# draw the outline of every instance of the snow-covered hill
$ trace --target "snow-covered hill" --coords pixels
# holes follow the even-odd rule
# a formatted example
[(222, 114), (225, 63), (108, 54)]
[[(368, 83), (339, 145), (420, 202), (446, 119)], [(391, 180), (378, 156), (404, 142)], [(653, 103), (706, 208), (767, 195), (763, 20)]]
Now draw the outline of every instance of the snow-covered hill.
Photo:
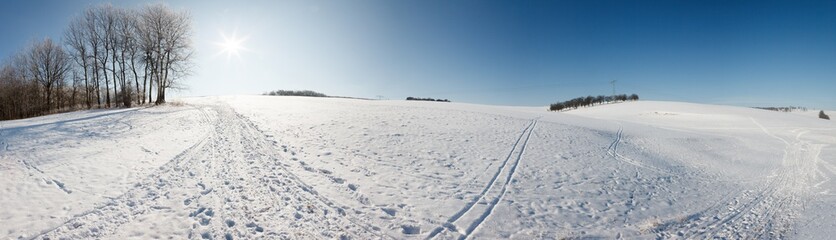
[(598, 106), (559, 113), (542, 108), (489, 106), (476, 104), (256, 96), (184, 98), (185, 105), (122, 110), (77, 112), (23, 120), (0, 122), (0, 216), (0, 238), (175, 238), (402, 239), (513, 238), (518, 239), (578, 237), (627, 238), (830, 238), (836, 231), (836, 192), (836, 123), (804, 115), (735, 107), (669, 102), (642, 101)]

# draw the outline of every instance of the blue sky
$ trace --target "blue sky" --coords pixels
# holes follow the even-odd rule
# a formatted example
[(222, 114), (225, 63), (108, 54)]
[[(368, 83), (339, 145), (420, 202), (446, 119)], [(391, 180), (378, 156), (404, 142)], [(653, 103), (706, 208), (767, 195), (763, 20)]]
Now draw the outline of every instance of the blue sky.
[[(189, 87), (181, 96), (256, 94), (275, 89), (310, 89), (333, 95), (402, 99), (408, 96), (446, 98), (459, 102), (538, 106), (583, 95), (611, 94), (610, 80), (617, 80), (616, 91), (620, 93), (637, 93), (644, 99), (681, 101), (748, 106), (777, 106), (798, 105), (816, 108), (836, 109), (836, 13), (835, 1), (513, 1), (499, 2), (477, 1), (364, 1), (165, 1), (172, 8), (189, 10), (194, 20), (196, 56), (194, 74), (184, 81)], [(59, 38), (69, 20), (88, 6), (109, 1), (4, 1), (0, 6), (0, 56), (5, 58), (35, 39), (47, 37)], [(240, 37), (246, 50), (231, 58), (219, 53), (223, 35)], [(136, 8), (146, 3), (130, 1), (110, 1), (117, 6)]]

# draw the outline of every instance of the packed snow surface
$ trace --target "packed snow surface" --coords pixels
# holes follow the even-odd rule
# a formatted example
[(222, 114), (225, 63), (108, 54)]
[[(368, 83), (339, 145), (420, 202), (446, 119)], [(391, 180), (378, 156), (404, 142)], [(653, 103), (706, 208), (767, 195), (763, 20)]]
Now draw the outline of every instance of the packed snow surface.
[(474, 104), (260, 96), (183, 98), (184, 105), (85, 111), (0, 123), (0, 238), (17, 239), (149, 239), (153, 238), (196, 239), (467, 239), (652, 238), (773, 238), (828, 239), (836, 234), (836, 174), (836, 123), (807, 115), (734, 107), (671, 102), (642, 101), (603, 105), (562, 112), (549, 112), (544, 108), (490, 106)]

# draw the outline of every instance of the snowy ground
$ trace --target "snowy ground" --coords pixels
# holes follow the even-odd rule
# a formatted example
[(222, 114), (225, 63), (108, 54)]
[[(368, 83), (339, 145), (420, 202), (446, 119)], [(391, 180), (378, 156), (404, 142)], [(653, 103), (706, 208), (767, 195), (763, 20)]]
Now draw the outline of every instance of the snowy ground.
[(378, 239), (545, 238), (581, 237), (622, 238), (780, 238), (825, 239), (836, 233), (836, 145), (836, 123), (805, 115), (744, 108), (683, 103), (642, 101), (599, 106), (560, 113), (548, 112), (543, 108), (486, 106), (473, 104), (256, 96), (185, 98), (186, 105), (117, 110), (76, 112), (23, 120), (0, 122), (0, 176), (0, 239), (91, 238), (119, 239), (180, 238)]

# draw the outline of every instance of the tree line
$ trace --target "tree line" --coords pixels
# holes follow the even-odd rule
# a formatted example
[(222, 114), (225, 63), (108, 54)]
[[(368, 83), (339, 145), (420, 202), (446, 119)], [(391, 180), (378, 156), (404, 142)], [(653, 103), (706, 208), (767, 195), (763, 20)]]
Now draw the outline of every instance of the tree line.
[(0, 67), (0, 120), (31, 117), (55, 112), (86, 108), (130, 107), (134, 104), (165, 103), (167, 90), (183, 87), (178, 81), (189, 74), (193, 52), (191, 17), (187, 12), (173, 10), (162, 4), (150, 5), (137, 9), (125, 9), (106, 4), (90, 7), (72, 18), (59, 42), (48, 38), (34, 41), (5, 60)]
[(408, 97), (407, 96), (406, 100), (411, 101), (427, 101), (444, 102), (450, 102), (450, 100), (446, 99), (442, 99), (426, 98)]
[(580, 107), (591, 106), (598, 104), (615, 102), (634, 101), (640, 100), (638, 94), (625, 95), (627, 94), (619, 94), (621, 95), (605, 96), (602, 95), (596, 96), (579, 97), (566, 101), (554, 103), (550, 105), (550, 111), (559, 111), (570, 108), (575, 109)]
[(274, 90), (276, 91), (271, 91), (263, 94), (263, 95), (276, 96), (297, 96), (318, 97), (329, 97), (325, 94), (309, 90)]
[(799, 111), (807, 111), (809, 110), (805, 107), (795, 106), (790, 106), (788, 107), (755, 107), (753, 108), (760, 109), (774, 111), (786, 112)]

